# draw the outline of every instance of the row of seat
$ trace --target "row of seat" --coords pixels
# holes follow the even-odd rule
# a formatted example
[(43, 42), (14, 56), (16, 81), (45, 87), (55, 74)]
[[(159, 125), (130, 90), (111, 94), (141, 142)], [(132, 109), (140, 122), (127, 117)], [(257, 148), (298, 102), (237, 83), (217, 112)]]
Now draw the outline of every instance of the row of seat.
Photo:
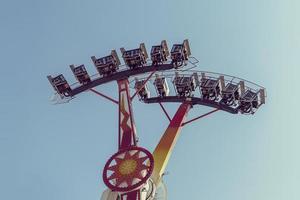
[[(193, 73), (191, 76), (181, 75), (177, 72), (175, 72), (175, 76), (172, 80), (176, 94), (176, 96), (180, 98), (185, 97), (193, 97), (195, 91), (197, 87), (199, 87), (200, 93), (203, 100), (213, 101), (233, 107), (237, 108), (243, 113), (253, 113), (260, 105), (264, 103), (265, 94), (263, 89), (255, 92), (250, 89), (246, 89), (244, 81), (240, 81), (239, 83), (227, 82), (225, 84), (224, 76), (220, 76), (219, 78), (213, 78), (207, 77), (205, 73), (201, 73), (199, 77), (197, 73)], [(170, 90), (168, 85), (167, 78), (156, 74), (156, 76), (153, 83), (157, 92), (158, 97), (163, 98), (169, 95)], [(150, 98), (150, 92), (147, 85), (144, 80), (140, 80), (136, 79), (135, 84), (135, 88), (138, 93), (141, 100), (145, 100)]]
[[(116, 51), (112, 50), (110, 55), (101, 58), (97, 58), (93, 55), (91, 58), (97, 70), (102, 77), (107, 77), (119, 71), (119, 68), (121, 64)], [(124, 48), (120, 48), (124, 61), (126, 65), (129, 69), (135, 69), (140, 67), (144, 67), (147, 63), (148, 56), (146, 48), (143, 42), (138, 48), (129, 50), (125, 50)], [(188, 40), (184, 40), (182, 44), (174, 44), (171, 50), (171, 62), (174, 66), (176, 68), (183, 66), (187, 62), (189, 57), (191, 54), (190, 48)], [(167, 43), (164, 39), (159, 45), (152, 46), (151, 51), (151, 65), (154, 66), (161, 64), (163, 64), (167, 61), (170, 54), (168, 48)], [(55, 90), (60, 94), (65, 96), (69, 96), (71, 91), (71, 87), (70, 86), (62, 74), (55, 77), (49, 76), (47, 77), (49, 81)], [(73, 65), (69, 65), (74, 75), (80, 84), (84, 85), (90, 83), (91, 79), (84, 65), (75, 66)]]

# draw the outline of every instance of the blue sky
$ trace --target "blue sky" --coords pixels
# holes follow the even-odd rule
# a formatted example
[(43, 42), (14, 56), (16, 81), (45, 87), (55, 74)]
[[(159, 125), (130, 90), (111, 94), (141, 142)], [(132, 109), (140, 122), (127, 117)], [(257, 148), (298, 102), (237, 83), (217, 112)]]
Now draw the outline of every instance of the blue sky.
[[(81, 94), (69, 104), (54, 106), (50, 104), (49, 99), (53, 91), (45, 77), (49, 74), (63, 73), (70, 82), (75, 81), (68, 67), (71, 64), (85, 64), (90, 73), (96, 72), (90, 59), (92, 55), (100, 56), (108, 54), (111, 49), (134, 48), (141, 42), (145, 42), (147, 48), (165, 38), (170, 45), (188, 38), (191, 45), (192, 54), (200, 60), (199, 69), (229, 74), (251, 80), (265, 86), (268, 94), (267, 103), (253, 116), (232, 115), (220, 112), (184, 128), (173, 153), (168, 167), (169, 175), (164, 177), (168, 188), (169, 199), (244, 200), (284, 200), (300, 200), (299, 186), (300, 182), (299, 135), (297, 115), (299, 94), (295, 89), (298, 84), (300, 33), (298, 8), (300, 4), (297, 0), (264, 0), (240, 1), (236, 0), (188, 1), (162, 0), (142, 1), (135, 0), (121, 1), (95, 1), (66, 0), (39, 1), (35, 0), (21, 1), (1, 1), (0, 14), (1, 95), (0, 102), (0, 199), (24, 199), (65, 200), (98, 199), (105, 188), (101, 178), (102, 169), (107, 159), (116, 151), (117, 142), (117, 107), (107, 101), (89, 93)], [(134, 111), (140, 144), (152, 151), (168, 123), (157, 105), (145, 105), (135, 100)], [(97, 88), (103, 92), (116, 97), (117, 86), (114, 83)], [(203, 113), (209, 109), (198, 106), (190, 113), (190, 117)], [(177, 105), (167, 105), (170, 112), (174, 112)]]

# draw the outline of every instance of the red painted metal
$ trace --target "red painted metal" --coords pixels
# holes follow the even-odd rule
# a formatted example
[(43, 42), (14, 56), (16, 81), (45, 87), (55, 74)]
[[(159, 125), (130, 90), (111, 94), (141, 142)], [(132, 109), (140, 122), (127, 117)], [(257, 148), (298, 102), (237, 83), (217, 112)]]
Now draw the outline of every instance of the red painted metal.
[(129, 192), (121, 195), (121, 200), (140, 200), (140, 190), (136, 190)]
[(159, 104), (165, 114), (169, 121), (171, 121), (171, 119), (169, 115), (165, 109), (161, 102), (159, 102)]
[(154, 166), (153, 174), (151, 176), (152, 179), (156, 185), (158, 185), (164, 172), (170, 157), (173, 149), (175, 145), (181, 130), (182, 124), (187, 114), (191, 107), (191, 102), (187, 101), (184, 101), (180, 106), (171, 121), (169, 125), (156, 147), (153, 153), (154, 161), (155, 165)]
[(91, 88), (90, 91), (91, 91), (98, 95), (107, 99), (116, 104), (119, 104), (119, 102), (115, 100), (110, 97), (108, 97), (108, 96), (103, 94), (98, 91), (96, 91), (96, 90)]
[(125, 149), (131, 146), (136, 146), (136, 130), (134, 122), (134, 120), (132, 112), (132, 106), (130, 94), (129, 89), (129, 84), (128, 79), (124, 79), (122, 80), (118, 80), (119, 96), (119, 149)]
[(154, 167), (154, 160), (152, 154), (147, 150), (143, 148), (135, 146), (125, 149), (121, 150), (113, 155), (107, 162), (104, 168), (102, 177), (104, 182), (111, 190), (121, 192), (125, 192), (133, 190), (138, 188), (146, 182), (151, 175)]
[(209, 115), (220, 110), (221, 109), (215, 109), (207, 113), (195, 118), (183, 123), (182, 126), (186, 126), (185, 125), (190, 123), (196, 120), (200, 119)]
[(139, 93), (142, 88), (143, 90), (143, 88), (146, 84), (156, 71), (153, 71), (147, 78), (144, 83), (134, 94), (131, 98), (132, 101), (133, 99), (138, 93), (138, 91)]
[(147, 181), (151, 175), (154, 167), (154, 159), (151, 153), (145, 149), (137, 146), (136, 135), (136, 130), (133, 117), (131, 99), (129, 89), (129, 84), (128, 79), (117, 80), (119, 92), (119, 132), (118, 147), (119, 151), (112, 156), (107, 162), (104, 168), (102, 176), (104, 183), (113, 191), (121, 192), (121, 199), (132, 200), (140, 200), (140, 189)]

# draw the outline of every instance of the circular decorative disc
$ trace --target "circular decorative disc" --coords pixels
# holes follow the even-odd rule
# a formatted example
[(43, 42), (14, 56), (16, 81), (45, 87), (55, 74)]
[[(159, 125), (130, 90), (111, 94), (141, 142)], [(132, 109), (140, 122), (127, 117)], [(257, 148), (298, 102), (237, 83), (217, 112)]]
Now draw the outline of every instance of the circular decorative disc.
[(112, 190), (121, 192), (130, 191), (137, 188), (146, 182), (151, 175), (153, 170), (154, 164), (154, 160), (152, 154), (144, 148), (134, 146), (123, 150), (121, 150), (112, 156), (107, 162), (104, 168), (103, 173), (103, 180), (106, 185)]

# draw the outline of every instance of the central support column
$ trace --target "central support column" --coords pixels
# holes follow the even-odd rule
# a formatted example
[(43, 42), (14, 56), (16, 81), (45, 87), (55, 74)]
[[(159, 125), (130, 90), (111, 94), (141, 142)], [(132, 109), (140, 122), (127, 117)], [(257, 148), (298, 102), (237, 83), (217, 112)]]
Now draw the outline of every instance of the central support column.
[[(131, 99), (129, 89), (129, 84), (128, 79), (124, 79), (122, 80), (118, 80), (119, 98), (119, 143), (118, 148), (120, 149), (118, 150), (127, 148), (131, 146), (136, 146), (136, 130), (133, 117)], [(136, 190), (131, 192), (122, 194), (120, 199), (136, 200), (140, 199), (139, 190)]]
[[(117, 80), (119, 92), (119, 118), (118, 151), (108, 159), (104, 167), (102, 176), (104, 182), (109, 189), (108, 191), (103, 193), (103, 200), (146, 200), (148, 194), (146, 190), (150, 187), (148, 181), (153, 171), (154, 165), (154, 160), (152, 154), (146, 149), (137, 146), (136, 133), (132, 110), (131, 99), (128, 79)], [(148, 195), (154, 195), (152, 190)]]
[(131, 146), (136, 146), (136, 130), (134, 122), (132, 110), (131, 99), (129, 91), (129, 84), (128, 79), (124, 79), (122, 80), (118, 80), (119, 94), (119, 139), (118, 146), (119, 150), (122, 149), (127, 148)]
[(153, 173), (151, 177), (154, 182), (156, 186), (158, 185), (164, 172), (168, 162), (173, 149), (175, 145), (177, 140), (184, 120), (191, 106), (190, 102), (186, 101), (181, 104), (173, 118), (170, 123), (164, 134), (161, 138), (153, 153), (154, 161), (155, 164)]

